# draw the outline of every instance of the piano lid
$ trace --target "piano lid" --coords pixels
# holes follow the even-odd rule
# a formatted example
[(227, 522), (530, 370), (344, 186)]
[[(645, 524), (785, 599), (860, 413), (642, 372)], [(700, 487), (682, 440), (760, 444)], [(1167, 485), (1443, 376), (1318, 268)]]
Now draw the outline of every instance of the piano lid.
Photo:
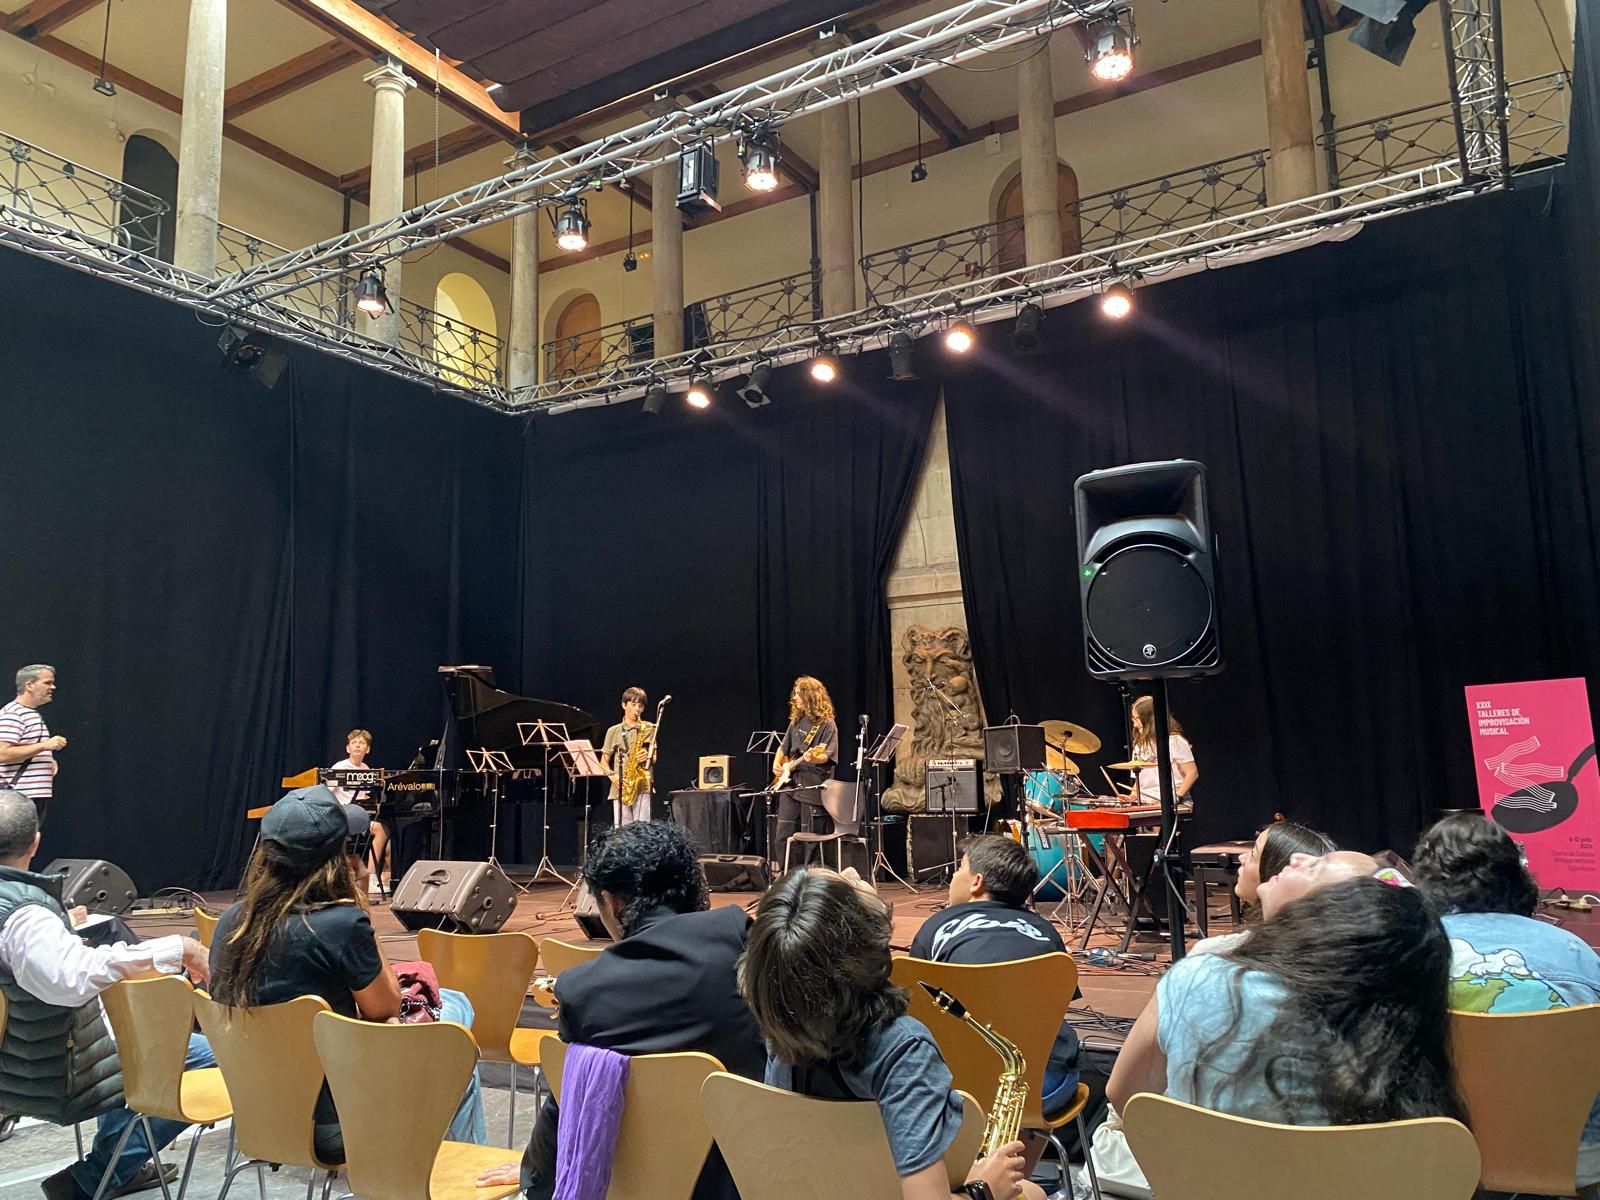
[(544, 766), (544, 750), (538, 746), (523, 746), (517, 725), (539, 721), (564, 724), (569, 738), (586, 738), (597, 743), (605, 730), (595, 715), (565, 703), (523, 696), (492, 686), (492, 669), (475, 667), (441, 671), (463, 748), (486, 748), (505, 752), (515, 767)]

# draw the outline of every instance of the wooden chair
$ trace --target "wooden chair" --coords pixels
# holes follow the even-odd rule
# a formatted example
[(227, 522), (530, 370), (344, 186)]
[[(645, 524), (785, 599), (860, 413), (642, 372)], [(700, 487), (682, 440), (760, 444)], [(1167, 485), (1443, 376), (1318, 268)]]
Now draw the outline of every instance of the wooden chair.
[(1600, 1004), (1515, 1014), (1451, 1013), (1451, 1045), (1460, 1089), (1482, 1160), (1480, 1185), (1489, 1191), (1566, 1196), (1577, 1195), (1576, 1166), (1582, 1131), (1600, 1090)]
[(329, 1008), (320, 996), (302, 996), (288, 1002), (245, 1009), (220, 1005), (203, 993), (194, 994), (194, 1010), (225, 1078), (234, 1109), (234, 1134), (242, 1160), (229, 1168), (217, 1200), (224, 1200), (237, 1174), (253, 1165), (264, 1190), (263, 1165), (309, 1167), (313, 1185), (317, 1172), (327, 1172), (323, 1187), (324, 1197), (340, 1164), (321, 1161), (314, 1151), (314, 1110), (325, 1077), (312, 1036), (312, 1018)]
[(1043, 1131), (1055, 1145), (1065, 1175), (1068, 1157), (1055, 1132), (1075, 1120), (1095, 1196), (1100, 1195), (1083, 1116), (1090, 1092), (1082, 1083), (1064, 1109), (1047, 1116), (1041, 1106), (1045, 1066), (1077, 983), (1077, 965), (1069, 955), (1059, 952), (1028, 959), (986, 965), (958, 965), (898, 956), (892, 963), (891, 979), (911, 993), (910, 1014), (929, 1028), (950, 1069), (955, 1089), (977, 1096), (994, 1097), (1003, 1065), (996, 1052), (965, 1023), (937, 1009), (920, 983), (927, 982), (948, 992), (963, 1003), (971, 1015), (1014, 1043), (1026, 1061), (1028, 1092), (1022, 1119), (1023, 1128)]
[(220, 914), (212, 914), (197, 906), (192, 910), (196, 927), (196, 939), (206, 950), (211, 948), (216, 927), (220, 919)]
[(565, 970), (598, 957), (605, 947), (580, 945), (549, 937), (540, 944), (540, 958), (549, 977), (557, 977)]
[(170, 1196), (149, 1122), (151, 1116), (197, 1126), (180, 1179), (178, 1198), (183, 1198), (203, 1132), (232, 1115), (232, 1105), (220, 1068), (185, 1069), (185, 1062), (194, 1021), (194, 989), (186, 978), (174, 975), (120, 982), (102, 993), (101, 1000), (116, 1040), (126, 1105), (138, 1118), (125, 1127), (94, 1195), (98, 1200), (109, 1184), (111, 1169), (136, 1125), (142, 1127), (164, 1196)]
[(522, 1151), (443, 1140), (478, 1057), (471, 1033), (450, 1022), (413, 1025), (372, 1023), (323, 1011), (312, 1022), (315, 1045), (339, 1111), (346, 1152), (346, 1170), (351, 1191), (367, 1200), (500, 1200), (519, 1191), (516, 1182), (493, 1188), (476, 1186), (477, 1174), (490, 1168), (520, 1165)]
[(1133, 1097), (1122, 1116), (1129, 1144), (1154, 1194), (1165, 1200), (1233, 1200), (1251, 1188), (1250, 1180), (1282, 1180), (1297, 1200), (1449, 1200), (1471, 1200), (1477, 1185), (1480, 1159), (1470, 1131), (1454, 1119), (1432, 1118), (1368, 1125), (1315, 1127), (1279, 1125), (1221, 1114), (1156, 1095), (1142, 1094)]
[[(878, 1107), (874, 1102), (818, 1100), (761, 1084), (720, 1071), (707, 1078), (700, 1094), (704, 1114), (743, 1200), (901, 1200), (901, 1188)], [(983, 1111), (970, 1096), (962, 1095), (965, 1108), (961, 1130), (944, 1158), (952, 1191), (964, 1181), (981, 1144), (984, 1120)]]
[[(723, 1069), (717, 1058), (703, 1053), (682, 1052), (632, 1056), (624, 1096), (624, 1106), (607, 1200), (689, 1200), (712, 1144), (712, 1135), (699, 1103), (701, 1088), (707, 1078)], [(559, 1100), (562, 1076), (568, 1045), (553, 1037), (542, 1044), (542, 1063), (553, 1095)]]
[(511, 1064), (511, 1091), (507, 1146), (515, 1146), (515, 1122), (518, 1087), (516, 1067), (520, 1065), (540, 1070), (540, 1045), (556, 1031), (517, 1026), (539, 955), (539, 944), (530, 935), (516, 932), (468, 935), (425, 929), (418, 932), (418, 954), (434, 966), (441, 987), (453, 988), (466, 994), (475, 1010), (472, 1031), (482, 1060)]

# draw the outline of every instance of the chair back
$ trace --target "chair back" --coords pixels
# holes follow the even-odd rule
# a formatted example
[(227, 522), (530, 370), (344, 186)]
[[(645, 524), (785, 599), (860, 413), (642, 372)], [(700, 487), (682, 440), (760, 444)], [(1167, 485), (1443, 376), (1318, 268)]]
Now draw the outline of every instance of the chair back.
[[(607, 1200), (690, 1200), (712, 1143), (712, 1133), (699, 1103), (701, 1089), (707, 1078), (723, 1068), (715, 1057), (697, 1051), (634, 1056), (630, 1058), (622, 1115)], [(550, 1037), (541, 1044), (541, 1065), (553, 1093), (559, 1103), (568, 1045)]]
[(1154, 1194), (1168, 1200), (1236, 1200), (1246, 1176), (1290, 1181), (1296, 1200), (1444, 1200), (1471, 1200), (1477, 1185), (1480, 1158), (1470, 1131), (1454, 1119), (1430, 1118), (1371, 1125), (1315, 1127), (1279, 1125), (1221, 1114), (1156, 1095), (1139, 1094), (1130, 1101), (1123, 1118), (1128, 1143)]
[(602, 952), (603, 947), (582, 946), (552, 938), (546, 938), (540, 945), (540, 958), (546, 973), (552, 977), (557, 977), (565, 970), (596, 958)]
[(418, 954), (434, 967), (440, 986), (465, 992), (474, 1010), (472, 1032), (482, 1057), (488, 1061), (509, 1062), (512, 1031), (516, 1028), (540, 952), (536, 939), (520, 931), (488, 934), (459, 934), (424, 928), (417, 934)]
[[(729, 1168), (742, 1200), (835, 1200), (842, 1195), (854, 1200), (901, 1200), (902, 1192), (878, 1106), (870, 1101), (836, 1101), (803, 1096), (720, 1071), (709, 1076), (701, 1090), (701, 1104), (711, 1130)], [(963, 1124), (944, 1159), (952, 1192), (964, 1180), (982, 1142), (984, 1112), (970, 1096), (963, 1094)]]
[(1070, 956), (1059, 952), (1028, 959), (986, 965), (956, 965), (903, 957), (893, 960), (891, 979), (911, 993), (909, 1014), (927, 1026), (951, 1071), (954, 1088), (991, 1101), (997, 1090), (1003, 1064), (993, 1048), (964, 1022), (939, 1010), (919, 983), (926, 982), (943, 989), (960, 1001), (972, 1016), (1015, 1044), (1025, 1060), (1028, 1091), (1022, 1119), (1026, 1128), (1046, 1127), (1041, 1105), (1045, 1066), (1077, 983), (1077, 966)]
[[(454, 1023), (383, 1024), (358, 1020), (323, 1011), (312, 1021), (315, 1045), (340, 1115), (350, 1191), (369, 1200), (428, 1200), (431, 1170), (478, 1056), (471, 1033)], [(471, 1176), (459, 1181), (470, 1194)]]
[(1600, 1092), (1600, 1004), (1515, 1014), (1451, 1013), (1451, 1046), (1458, 1082), (1482, 1159), (1481, 1184), (1486, 1190), (1568, 1196), (1577, 1194), (1576, 1163), (1583, 1128)]
[(115, 1037), (127, 1107), (147, 1116), (184, 1121), (181, 1091), (189, 1038), (194, 1022), (195, 990), (186, 978), (176, 975), (164, 975), (146, 979), (121, 981), (101, 993), (101, 1000)]
[(211, 948), (215, 930), (220, 918), (220, 914), (214, 915), (197, 906), (192, 910), (196, 927), (196, 939), (201, 945), (209, 950)]
[(858, 836), (860, 827), (859, 792), (857, 784), (830, 779), (822, 784), (822, 806), (833, 822), (835, 834), (848, 837)]
[(314, 1108), (323, 1083), (323, 1069), (312, 1038), (312, 1018), (329, 1009), (322, 997), (304, 996), (280, 1004), (240, 1009), (219, 1004), (203, 993), (194, 994), (194, 1009), (226, 1082), (234, 1109), (234, 1128), (239, 1151), (248, 1158), (271, 1163), (319, 1168), (338, 1165), (321, 1163), (314, 1154)]

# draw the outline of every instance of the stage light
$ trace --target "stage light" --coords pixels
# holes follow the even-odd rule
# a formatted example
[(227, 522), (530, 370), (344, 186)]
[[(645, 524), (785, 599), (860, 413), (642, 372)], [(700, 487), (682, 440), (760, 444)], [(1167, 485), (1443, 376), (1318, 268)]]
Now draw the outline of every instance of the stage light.
[(658, 379), (652, 379), (647, 386), (641, 412), (654, 416), (659, 414), (667, 399), (668, 391), (665, 384)]
[(820, 349), (809, 362), (809, 373), (813, 379), (821, 383), (830, 383), (836, 379), (839, 372), (839, 364), (837, 359), (828, 349)]
[(1030, 302), (1022, 307), (1018, 314), (1011, 338), (1012, 349), (1018, 353), (1026, 355), (1037, 353), (1041, 346), (1040, 330), (1044, 322), (1044, 312), (1038, 304)]
[(587, 203), (583, 198), (571, 200), (555, 222), (555, 236), (558, 247), (567, 251), (582, 251), (588, 247), (591, 223), (587, 213)]
[(708, 409), (713, 402), (714, 388), (713, 382), (708, 372), (698, 368), (690, 377), (685, 399), (688, 405), (697, 409)]
[(753, 410), (763, 407), (771, 403), (771, 398), (767, 390), (773, 370), (769, 363), (759, 360), (751, 369), (747, 382), (736, 391), (747, 407)]
[(679, 210), (691, 216), (720, 211), (721, 207), (718, 199), (719, 181), (719, 165), (713, 145), (700, 143), (682, 149), (679, 158), (679, 184), (676, 202)]
[(920, 160), (913, 166), (910, 177), (911, 183), (919, 183), (925, 181), (928, 177), (928, 171), (925, 163)]
[(780, 159), (780, 154), (776, 138), (769, 133), (757, 133), (740, 143), (739, 154), (743, 167), (745, 184), (750, 190), (758, 192), (771, 192), (779, 186), (777, 170)]
[(1088, 29), (1089, 46), (1085, 54), (1093, 78), (1102, 83), (1120, 82), (1130, 75), (1134, 67), (1134, 48), (1137, 44), (1131, 8), (1117, 8), (1102, 19), (1090, 25)]
[(374, 318), (384, 316), (392, 310), (379, 270), (370, 268), (363, 272), (358, 284), (355, 305), (361, 311)]
[(888, 339), (888, 347), (890, 362), (890, 370), (889, 379), (897, 381), (908, 381), (917, 379), (913, 364), (914, 340), (909, 332), (897, 329)]
[(955, 354), (966, 354), (976, 343), (976, 333), (971, 324), (963, 319), (958, 319), (947, 328), (944, 335), (944, 344), (946, 349)]
[(1107, 316), (1116, 320), (1124, 319), (1131, 313), (1134, 304), (1132, 289), (1123, 282), (1117, 282), (1105, 287), (1101, 297), (1101, 310)]

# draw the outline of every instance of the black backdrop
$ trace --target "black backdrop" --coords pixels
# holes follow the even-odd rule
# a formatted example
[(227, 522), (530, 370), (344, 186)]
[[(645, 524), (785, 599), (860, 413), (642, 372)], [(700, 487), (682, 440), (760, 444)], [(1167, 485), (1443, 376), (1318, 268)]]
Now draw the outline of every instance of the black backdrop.
[(1283, 810), (1360, 845), (1405, 848), (1433, 807), (1476, 804), (1462, 689), (1468, 683), (1600, 673), (1599, 535), (1590, 499), (1594, 459), (1593, 392), (1575, 376), (1558, 220), (1548, 213), (1563, 199), (1544, 186), (1376, 223), (1350, 241), (1141, 289), (1135, 316), (1119, 327), (1082, 303), (1049, 314), (1046, 355), (1021, 362), (994, 348), (1003, 329), (989, 328), (986, 349), (947, 380), (946, 394), (963, 584), (979, 679), (990, 716), (1065, 717), (1098, 729), (1122, 758), (1119, 692), (1084, 673), (1071, 487), (1081, 472), (1127, 462), (1187, 456), (1208, 464), (1223, 564), (1226, 673), (1173, 687), (1173, 710), (1194, 738), (1201, 770), (1196, 836), (1236, 835)]

